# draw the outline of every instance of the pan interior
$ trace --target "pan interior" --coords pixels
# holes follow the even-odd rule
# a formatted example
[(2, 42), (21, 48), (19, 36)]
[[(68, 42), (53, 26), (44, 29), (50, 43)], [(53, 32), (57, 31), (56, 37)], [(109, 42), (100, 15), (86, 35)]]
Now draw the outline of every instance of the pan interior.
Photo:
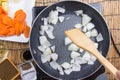
[[(39, 35), (40, 25), (44, 24), (43, 23), (41, 20), (42, 18), (47, 17), (48, 17), (48, 15), (51, 10), (55, 10), (56, 6), (63, 7), (67, 10), (66, 11), (64, 14), (59, 14), (61, 15), (65, 17), (64, 23), (63, 21), (62, 23), (58, 22), (54, 27), (54, 31), (53, 34), (55, 35), (55, 39), (53, 40), (48, 39), (51, 43), (51, 44), (56, 46), (56, 51), (55, 51), (59, 56), (58, 60), (56, 61), (60, 64), (67, 61), (68, 63), (70, 60), (70, 51), (68, 51), (68, 46), (65, 46), (64, 44), (64, 40), (66, 36), (65, 37), (64, 31), (67, 30), (72, 29), (76, 23), (81, 23), (81, 17), (76, 16), (74, 12), (74, 11), (79, 10), (83, 10), (85, 15), (86, 14), (89, 15), (92, 19), (92, 21), (91, 22), (95, 24), (96, 27), (95, 27), (98, 31), (98, 32), (102, 33), (104, 39), (103, 41), (99, 43), (99, 50), (102, 51), (102, 54), (105, 58), (107, 54), (108, 53), (110, 40), (109, 36), (109, 32), (106, 24), (104, 20), (100, 14), (95, 10), (91, 7), (83, 3), (74, 1), (65, 1), (61, 2), (54, 4), (47, 8), (41, 13), (38, 16), (33, 24), (33, 27), (31, 31), (30, 40), (30, 49), (33, 57), (36, 63), (44, 72), (53, 77), (56, 78), (67, 80), (72, 80), (81, 79), (90, 75), (96, 71), (97, 70), (98, 70), (101, 65), (98, 60), (93, 64), (95, 65), (86, 65), (88, 64), (82, 65), (81, 71), (77, 72), (73, 72), (69, 75), (60, 75), (59, 72), (53, 69), (49, 66), (49, 63), (42, 64), (41, 59), (41, 54), (42, 54), (38, 49), (37, 47), (40, 45), (39, 40), (40, 33)], [(71, 18), (68, 20), (66, 20), (66, 18)], [(34, 49), (37, 52), (35, 53), (34, 54)]]

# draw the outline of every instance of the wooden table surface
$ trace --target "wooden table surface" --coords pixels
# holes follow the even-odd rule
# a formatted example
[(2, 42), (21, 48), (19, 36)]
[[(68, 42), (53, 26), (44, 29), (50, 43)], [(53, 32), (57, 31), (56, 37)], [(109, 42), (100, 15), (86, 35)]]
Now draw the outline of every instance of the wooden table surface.
[[(89, 3), (87, 4), (92, 3), (98, 3), (98, 2), (102, 4), (102, 13), (105, 19), (107, 24), (108, 24), (110, 30), (113, 36), (113, 38), (115, 42), (115, 44), (119, 50), (120, 52), (120, 34), (119, 36), (120, 32), (120, 0), (79, 0), (82, 2)], [(13, 61), (13, 62), (16, 66), (21, 63), (22, 63), (21, 58), (20, 60), (20, 55), (22, 51), (28, 49), (29, 47), (28, 43), (20, 43), (5, 41), (0, 41), (0, 43), (2, 43), (6, 45), (9, 50), (9, 53), (8, 58)], [(113, 43), (111, 43), (111, 45), (107, 59), (115, 66), (120, 70), (120, 55), (119, 57), (113, 46)], [(36, 0), (36, 6), (43, 6), (47, 5), (46, 6), (56, 2), (58, 2), (58, 0)], [(106, 72), (108, 76), (109, 80), (115, 80), (115, 78), (111, 75), (113, 74), (109, 73), (106, 69)], [(18, 77), (16, 80), (20, 80)]]

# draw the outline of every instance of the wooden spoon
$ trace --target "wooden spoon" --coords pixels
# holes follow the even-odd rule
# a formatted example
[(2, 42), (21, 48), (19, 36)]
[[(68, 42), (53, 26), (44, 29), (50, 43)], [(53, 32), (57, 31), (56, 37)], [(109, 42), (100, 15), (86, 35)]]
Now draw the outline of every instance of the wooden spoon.
[(118, 71), (108, 60), (104, 58), (101, 54), (96, 48), (93, 42), (82, 32), (78, 29), (73, 29), (71, 30), (65, 31), (65, 33), (67, 36), (68, 37), (73, 41), (73, 44), (74, 42), (77, 46), (82, 48), (86, 50), (92, 54), (97, 57), (97, 58), (110, 72), (117, 78), (116, 72)]

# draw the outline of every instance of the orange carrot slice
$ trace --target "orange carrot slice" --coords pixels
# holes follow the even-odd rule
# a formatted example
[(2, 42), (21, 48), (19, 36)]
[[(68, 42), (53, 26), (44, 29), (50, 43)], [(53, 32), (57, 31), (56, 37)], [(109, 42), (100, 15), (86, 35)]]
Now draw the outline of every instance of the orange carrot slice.
[(26, 13), (24, 12), (22, 11), (24, 10), (18, 10), (15, 14), (15, 15), (14, 19), (20, 22), (20, 23), (25, 22), (26, 17)]
[(13, 24), (11, 17), (4, 15), (2, 18), (2, 22), (5, 26), (6, 25), (10, 27), (14, 25)]
[(0, 8), (0, 14), (4, 14), (7, 15), (7, 13), (2, 7), (1, 5)]
[(24, 33), (24, 35), (27, 39), (29, 37), (30, 29), (31, 28), (27, 25), (25, 28)]

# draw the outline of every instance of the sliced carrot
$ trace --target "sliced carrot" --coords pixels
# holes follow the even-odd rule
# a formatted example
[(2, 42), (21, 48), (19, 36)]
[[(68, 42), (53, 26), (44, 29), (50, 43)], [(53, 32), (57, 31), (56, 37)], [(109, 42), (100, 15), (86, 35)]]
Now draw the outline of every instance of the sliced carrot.
[(15, 21), (14, 24), (15, 29), (15, 33), (18, 37), (21, 33), (20, 32), (20, 23), (17, 21)]
[(5, 28), (4, 28), (0, 31), (0, 35), (7, 35), (9, 33), (9, 29)]
[(15, 35), (15, 28), (11, 27), (13, 28), (9, 28), (9, 34), (8, 32), (7, 36), (11, 36)]
[(15, 14), (15, 15), (14, 19), (20, 22), (20, 23), (25, 22), (26, 16), (25, 12), (24, 12), (20, 10), (21, 11), (18, 10)]
[(14, 17), (14, 18), (18, 15), (23, 13), (24, 12), (21, 8), (20, 10), (16, 11)]
[(21, 24), (20, 29), (20, 33), (23, 33), (26, 26), (26, 23), (24, 22), (22, 23)]
[(4, 14), (7, 15), (8, 14), (2, 7), (1, 5), (0, 8), (0, 14)]
[(27, 25), (25, 28), (24, 33), (24, 35), (27, 39), (29, 37), (30, 29), (31, 28)]
[(10, 27), (13, 26), (12, 18), (6, 15), (5, 14), (2, 18), (2, 23)]

